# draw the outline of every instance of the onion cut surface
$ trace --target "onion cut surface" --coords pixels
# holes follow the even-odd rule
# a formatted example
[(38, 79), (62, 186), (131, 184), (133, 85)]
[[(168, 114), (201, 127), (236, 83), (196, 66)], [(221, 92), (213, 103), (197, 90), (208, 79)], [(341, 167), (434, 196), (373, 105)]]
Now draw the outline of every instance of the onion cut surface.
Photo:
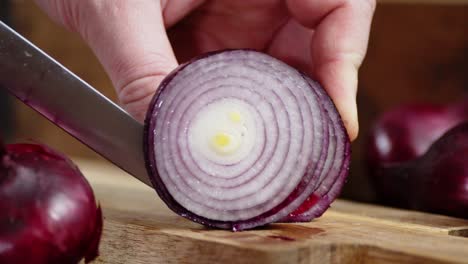
[(161, 84), (151, 104), (146, 118), (144, 144), (148, 170), (153, 184), (159, 195), (173, 211), (191, 220), (208, 226), (236, 231), (252, 228), (274, 222), (285, 222), (308, 221), (321, 215), (339, 194), (349, 170), (350, 152), (350, 143), (342, 121), (332, 101), (320, 85), (286, 64), (263, 53), (247, 50), (229, 50), (206, 54), (178, 67)]

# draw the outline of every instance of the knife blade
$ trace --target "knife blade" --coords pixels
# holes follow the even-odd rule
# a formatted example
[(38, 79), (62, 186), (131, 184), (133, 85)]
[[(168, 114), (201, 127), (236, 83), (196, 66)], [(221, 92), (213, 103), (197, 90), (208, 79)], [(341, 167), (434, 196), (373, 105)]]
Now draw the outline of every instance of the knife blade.
[(0, 86), (7, 89), (10, 93), (99, 154), (147, 185), (152, 186), (146, 170), (143, 148), (143, 126), (121, 108), (22, 36), (0, 20)]

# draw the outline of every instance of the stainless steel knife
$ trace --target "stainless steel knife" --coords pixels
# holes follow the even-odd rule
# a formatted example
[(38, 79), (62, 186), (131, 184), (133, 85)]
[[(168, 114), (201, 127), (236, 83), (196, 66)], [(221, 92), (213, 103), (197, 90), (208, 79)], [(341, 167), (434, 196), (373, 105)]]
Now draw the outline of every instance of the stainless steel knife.
[(143, 126), (122, 109), (92, 87), (1, 21), (0, 22), (0, 88), (4, 88), (23, 102), (40, 113), (55, 124), (110, 161), (146, 184), (152, 186), (145, 168), (145, 162), (143, 150)]

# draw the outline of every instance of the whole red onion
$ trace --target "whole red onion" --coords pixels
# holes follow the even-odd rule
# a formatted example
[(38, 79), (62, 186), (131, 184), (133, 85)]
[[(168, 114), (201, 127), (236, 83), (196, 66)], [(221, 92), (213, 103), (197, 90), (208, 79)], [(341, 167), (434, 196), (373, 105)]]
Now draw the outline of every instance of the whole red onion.
[(378, 197), (381, 203), (388, 205), (460, 217), (468, 218), (468, 101), (463, 101), (457, 104), (446, 105), (416, 104), (398, 107), (383, 114), (377, 121), (370, 134), (367, 149), (367, 166)]
[(86, 263), (91, 261), (98, 255), (98, 247), (102, 230), (102, 219), (101, 210), (97, 205), (91, 187), (78, 168), (65, 156), (43, 145), (33, 144), (13, 144), (5, 146), (0, 144), (0, 263), (5, 264), (21, 263), (36, 264), (67, 264), (77, 263), (84, 258)]

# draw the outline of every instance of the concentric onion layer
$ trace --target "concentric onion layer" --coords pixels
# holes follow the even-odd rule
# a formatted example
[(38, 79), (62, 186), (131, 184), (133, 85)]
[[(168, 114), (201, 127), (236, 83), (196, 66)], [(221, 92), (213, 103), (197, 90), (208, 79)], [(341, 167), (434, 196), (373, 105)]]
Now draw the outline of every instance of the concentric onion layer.
[[(323, 89), (316, 89), (321, 101), (324, 106), (327, 117), (329, 129), (329, 145), (327, 153), (326, 163), (318, 181), (318, 186), (310, 197), (315, 201), (313, 203), (305, 202), (281, 221), (286, 222), (301, 222), (310, 221), (314, 218), (321, 216), (340, 193), (349, 171), (350, 159), (350, 146), (348, 137), (344, 130), (339, 128), (344, 127), (340, 116), (336, 110), (331, 100)], [(318, 84), (306, 76), (304, 76), (312, 87), (318, 86)], [(334, 124), (341, 124), (339, 127)]]
[[(302, 214), (291, 214), (312, 195), (320, 197), (328, 195), (331, 188), (347, 174), (347, 163), (349, 159), (349, 143), (341, 120), (333, 104), (321, 87), (291, 67), (267, 55), (258, 52), (245, 50), (232, 50), (205, 55), (179, 67), (164, 80), (152, 102), (145, 124), (145, 147), (149, 172), (157, 192), (170, 208), (189, 219), (214, 227), (241, 230), (281, 220), (289, 221)], [(300, 212), (311, 216), (312, 205)]]

